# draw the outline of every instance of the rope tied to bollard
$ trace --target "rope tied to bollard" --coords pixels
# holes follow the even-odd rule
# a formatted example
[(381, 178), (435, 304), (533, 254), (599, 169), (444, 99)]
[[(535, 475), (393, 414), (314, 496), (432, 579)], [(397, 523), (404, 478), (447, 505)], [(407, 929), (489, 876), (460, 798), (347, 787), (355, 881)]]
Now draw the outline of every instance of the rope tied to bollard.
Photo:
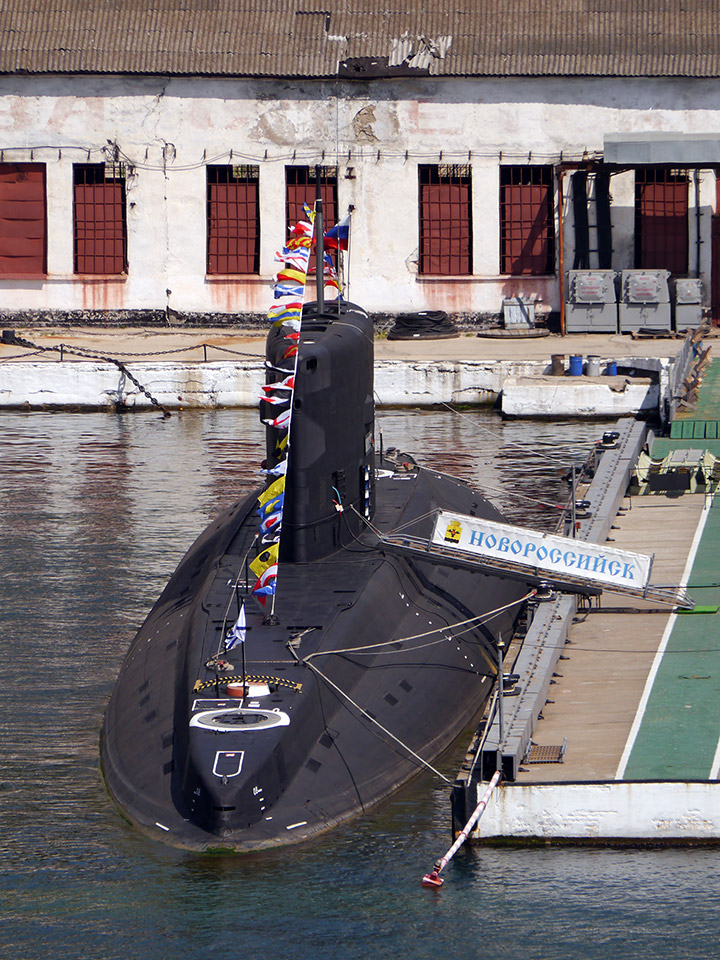
[(493, 775), (484, 794), (467, 823), (451, 847), (441, 859), (436, 861), (432, 871), (424, 875), (421, 881), (422, 886), (428, 888), (440, 888), (444, 881), (439, 875), (442, 870), (453, 857), (465, 841), (486, 807), (491, 795), (501, 778), (501, 773), (498, 769)]

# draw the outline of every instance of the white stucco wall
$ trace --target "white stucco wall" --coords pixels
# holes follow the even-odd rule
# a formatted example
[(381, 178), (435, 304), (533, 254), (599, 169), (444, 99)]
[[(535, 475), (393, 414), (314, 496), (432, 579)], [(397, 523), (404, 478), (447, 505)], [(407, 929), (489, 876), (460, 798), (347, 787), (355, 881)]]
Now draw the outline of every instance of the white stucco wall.
[[(62, 77), (0, 77), (0, 148), (4, 162), (44, 162), (47, 166), (48, 278), (36, 281), (0, 279), (3, 309), (172, 309), (196, 312), (265, 312), (275, 251), (283, 241), (285, 210), (284, 168), (286, 164), (338, 164), (339, 214), (354, 206), (349, 295), (372, 311), (435, 309), (476, 313), (499, 312), (504, 296), (520, 294), (539, 298), (544, 308), (560, 308), (558, 279), (499, 277), (498, 190), (500, 163), (556, 163), (597, 156), (603, 149), (603, 133), (655, 131), (698, 133), (720, 130), (720, 80), (501, 80), (409, 80), (294, 84), (270, 80)], [(84, 280), (72, 276), (72, 164), (102, 161), (112, 143), (135, 168), (127, 183), (129, 268), (126, 281)], [(259, 163), (261, 216), (261, 280), (221, 279), (205, 277), (205, 164), (210, 163)], [(470, 163), (472, 170), (474, 276), (455, 280), (418, 278), (418, 163)], [(614, 266), (627, 268), (632, 235), (632, 173), (612, 178)], [(704, 173), (701, 182), (701, 270), (709, 272), (709, 217), (714, 201), (714, 177)], [(572, 265), (572, 247), (565, 249), (565, 269)], [(696, 236), (691, 210), (689, 231)]]

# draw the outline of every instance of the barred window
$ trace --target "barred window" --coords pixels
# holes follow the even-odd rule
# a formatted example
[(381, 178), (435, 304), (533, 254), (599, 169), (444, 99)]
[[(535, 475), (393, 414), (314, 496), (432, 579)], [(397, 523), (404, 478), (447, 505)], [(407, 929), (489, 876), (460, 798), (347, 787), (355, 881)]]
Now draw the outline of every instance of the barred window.
[(419, 269), (421, 274), (440, 275), (467, 275), (472, 273), (471, 173), (468, 165), (420, 165), (418, 169), (419, 177)]
[(259, 173), (259, 167), (246, 165), (242, 166), (207, 166), (207, 273), (211, 275), (242, 274), (259, 274), (260, 266)]
[(127, 272), (127, 245), (125, 177), (123, 164), (74, 164), (74, 272), (81, 274), (121, 275)]
[[(287, 166), (286, 171), (286, 224), (287, 230), (299, 221), (307, 219), (302, 207), (306, 204), (310, 209), (314, 208), (316, 196), (316, 184), (315, 169), (308, 166)], [(324, 231), (337, 223), (338, 195), (337, 167), (321, 167), (320, 176), (320, 193), (323, 203), (323, 217)]]
[(551, 275), (555, 268), (555, 239), (553, 189), (553, 170), (552, 166), (527, 165), (508, 165), (500, 167), (500, 273), (511, 275)]
[(644, 167), (636, 169), (635, 178), (635, 267), (639, 269), (667, 269), (676, 275), (687, 274), (689, 253), (688, 242), (688, 172), (659, 167)]
[(46, 169), (44, 164), (18, 163), (0, 163), (0, 275), (18, 275), (43, 276), (46, 272)]

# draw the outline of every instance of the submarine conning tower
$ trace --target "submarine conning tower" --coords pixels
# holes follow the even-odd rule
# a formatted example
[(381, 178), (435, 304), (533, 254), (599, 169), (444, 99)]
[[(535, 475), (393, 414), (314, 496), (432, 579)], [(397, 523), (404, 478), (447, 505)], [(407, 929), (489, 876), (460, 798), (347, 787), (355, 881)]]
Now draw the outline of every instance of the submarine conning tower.
[[(289, 562), (308, 562), (328, 556), (356, 537), (364, 525), (363, 517), (370, 521), (374, 512), (374, 466), (373, 323), (361, 307), (345, 301), (329, 301), (319, 313), (315, 302), (305, 303), (298, 345), (296, 375), (289, 432), (267, 427), (267, 458), (270, 468), (283, 459), (286, 439), (288, 443), (288, 463), (279, 560)], [(266, 341), (267, 383), (277, 382), (292, 373), (296, 361), (286, 329), (273, 326)], [(261, 405), (261, 419), (271, 419), (266, 402)]]

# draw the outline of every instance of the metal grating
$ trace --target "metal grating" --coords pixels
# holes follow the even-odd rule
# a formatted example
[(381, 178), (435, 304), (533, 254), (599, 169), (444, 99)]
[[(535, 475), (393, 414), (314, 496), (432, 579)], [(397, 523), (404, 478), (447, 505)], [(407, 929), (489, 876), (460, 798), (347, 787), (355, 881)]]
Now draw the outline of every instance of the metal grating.
[[(306, 218), (303, 208), (305, 204), (313, 210), (316, 197), (316, 186), (315, 169), (308, 166), (287, 166), (286, 171), (286, 206), (287, 228)], [(337, 222), (337, 168), (324, 166), (320, 169), (321, 195), (323, 203), (323, 222), (325, 231)]]
[[(307, 166), (286, 166), (286, 230), (300, 221), (305, 220), (304, 206), (314, 209), (316, 197), (316, 185), (315, 168)], [(338, 198), (337, 167), (324, 166), (320, 170), (320, 193), (323, 203), (323, 233), (337, 223)], [(334, 250), (326, 253), (336, 265), (337, 257)], [(314, 261), (312, 257), (309, 273), (315, 274)]]
[(472, 274), (471, 172), (468, 165), (419, 165), (420, 274), (458, 276)]
[(500, 273), (508, 275), (548, 275), (554, 273), (555, 249), (555, 239), (553, 193), (553, 168), (549, 166), (527, 165), (506, 165), (500, 167)]
[(76, 164), (73, 169), (74, 177), (74, 270), (76, 274), (120, 275), (127, 272), (127, 234), (125, 214), (125, 184), (124, 171), (120, 165), (102, 164)]
[(636, 170), (635, 177), (635, 266), (639, 269), (666, 269), (676, 276), (688, 273), (688, 177), (686, 172), (660, 167), (644, 167)]
[(523, 762), (527, 764), (563, 763), (567, 740), (561, 745), (541, 745), (533, 744), (530, 749), (527, 756)]
[(259, 274), (260, 256), (259, 170), (257, 166), (209, 165), (207, 171), (207, 275)]

